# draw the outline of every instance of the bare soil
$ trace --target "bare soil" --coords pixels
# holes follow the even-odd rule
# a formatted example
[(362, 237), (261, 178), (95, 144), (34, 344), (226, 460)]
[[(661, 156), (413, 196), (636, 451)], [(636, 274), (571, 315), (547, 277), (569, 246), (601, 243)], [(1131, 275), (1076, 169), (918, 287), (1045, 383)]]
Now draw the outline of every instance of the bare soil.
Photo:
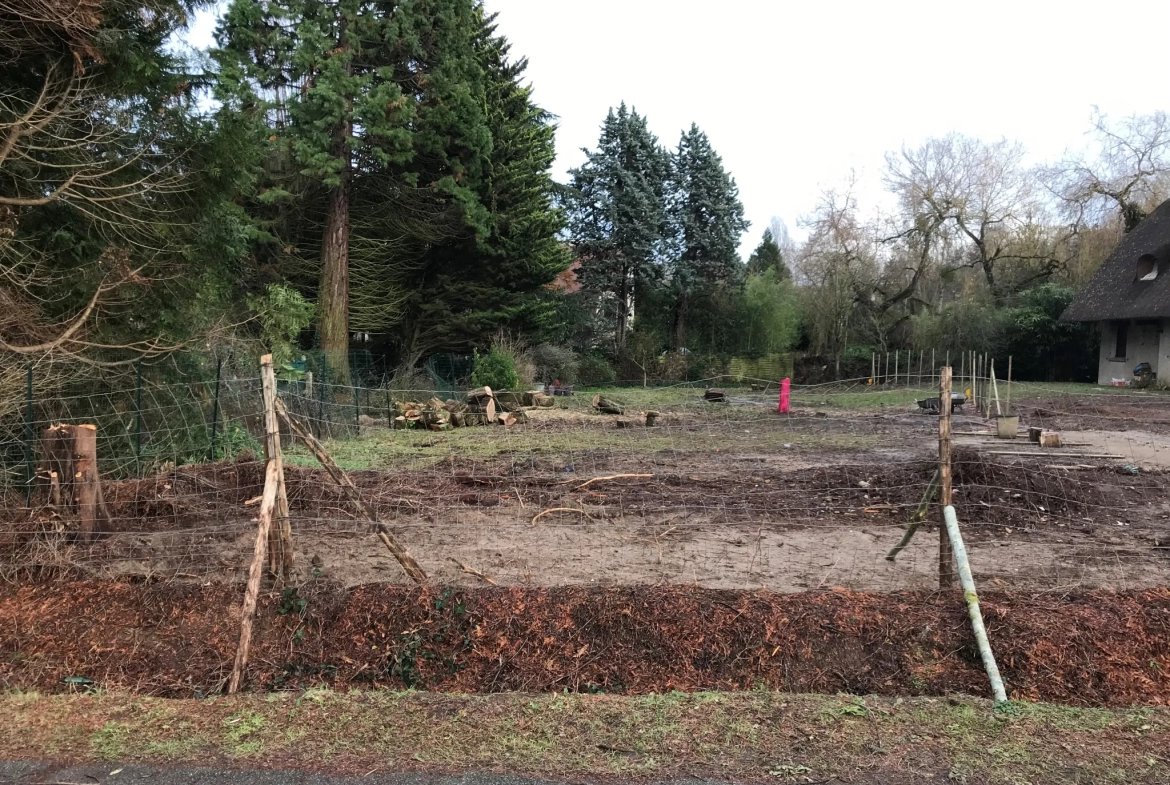
[[(505, 436), (515, 447), (477, 459), (455, 449), (422, 468), (356, 471), (353, 479), (436, 583), (483, 585), (460, 565), (483, 572), (498, 584), (527, 586), (684, 584), (705, 587), (792, 591), (836, 587), (865, 591), (926, 590), (937, 585), (937, 524), (929, 522), (894, 563), (884, 559), (918, 504), (934, 471), (936, 418), (913, 411), (862, 413), (807, 410), (783, 419), (773, 412), (727, 408), (664, 415), (663, 427), (616, 430), (616, 419), (569, 411), (537, 412), (526, 430)], [(1130, 430), (1112, 414), (1107, 422), (1121, 429), (1065, 432), (1071, 446), (1046, 458), (1002, 456), (993, 452), (1032, 449), (1026, 443), (957, 434), (954, 473), (956, 505), (977, 579), (988, 588), (1057, 591), (1085, 588), (1131, 589), (1170, 584), (1170, 436)], [(106, 491), (114, 518), (109, 535), (90, 546), (33, 534), (53, 526), (42, 514), (0, 535), (0, 551), (20, 577), (124, 577), (235, 581), (243, 578), (251, 553), (262, 466), (247, 462), (182, 467), (148, 479), (109, 484)], [(296, 581), (325, 577), (345, 586), (406, 579), (365, 522), (355, 520), (341, 492), (320, 469), (286, 467), (298, 559)], [(981, 419), (966, 414), (955, 418), (956, 434), (987, 430)], [(1030, 411), (1076, 409), (1076, 401), (1024, 402)], [(1120, 460), (1081, 459), (1067, 454), (1106, 451), (1124, 455)], [(411, 433), (419, 450), (430, 449), (442, 436)], [(580, 447), (556, 440), (579, 435)]]

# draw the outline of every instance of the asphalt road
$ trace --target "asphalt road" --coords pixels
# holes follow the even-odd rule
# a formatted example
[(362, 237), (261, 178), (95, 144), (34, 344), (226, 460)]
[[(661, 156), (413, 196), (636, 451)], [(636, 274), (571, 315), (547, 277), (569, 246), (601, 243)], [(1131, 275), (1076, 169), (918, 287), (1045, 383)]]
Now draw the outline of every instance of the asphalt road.
[[(412, 773), (375, 773), (361, 777), (346, 777), (296, 771), (248, 770), (167, 767), (109, 764), (64, 765), (46, 762), (16, 762), (0, 762), (0, 785), (276, 785), (562, 785), (566, 784), (504, 775), (470, 774), (455, 776)], [(722, 785), (711, 780), (684, 780), (663, 781), (658, 785)], [(572, 778), (573, 785), (594, 785), (594, 781)], [(595, 781), (597, 785), (613, 785), (613, 781)]]

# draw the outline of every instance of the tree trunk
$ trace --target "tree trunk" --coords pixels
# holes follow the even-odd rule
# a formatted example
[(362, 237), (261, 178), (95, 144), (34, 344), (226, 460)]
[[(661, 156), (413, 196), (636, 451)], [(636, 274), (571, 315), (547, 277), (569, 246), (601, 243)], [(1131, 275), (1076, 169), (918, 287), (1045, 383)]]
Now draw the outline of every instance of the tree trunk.
[[(325, 352), (326, 362), (333, 372), (333, 383), (348, 384), (350, 380), (348, 351), (349, 339), (349, 271), (351, 152), (348, 139), (353, 135), (352, 109), (353, 101), (351, 97), (346, 97), (346, 114), (333, 130), (333, 156), (341, 161), (340, 182), (330, 190), (324, 225), (321, 255), (322, 261), (318, 300), (318, 320), (321, 349)], [(338, 48), (345, 51), (350, 47), (347, 37), (347, 21), (343, 15), (340, 22)], [(352, 63), (347, 59), (345, 67), (348, 74), (352, 74)]]
[(628, 268), (623, 266), (621, 273), (621, 281), (619, 293), (617, 320), (615, 332), (615, 356), (620, 356), (624, 347), (629, 320), (630, 276)]
[(342, 182), (330, 191), (328, 209), (325, 220), (321, 254), (321, 270), (318, 300), (318, 328), (321, 348), (325, 353), (326, 361), (333, 373), (332, 383), (349, 384), (348, 348), (349, 338), (348, 308), (349, 304), (349, 280), (348, 259), (350, 226), (349, 203), (349, 181), (347, 172)]
[(674, 349), (678, 351), (685, 347), (685, 323), (689, 305), (689, 301), (686, 292), (679, 294), (676, 304), (674, 324)]

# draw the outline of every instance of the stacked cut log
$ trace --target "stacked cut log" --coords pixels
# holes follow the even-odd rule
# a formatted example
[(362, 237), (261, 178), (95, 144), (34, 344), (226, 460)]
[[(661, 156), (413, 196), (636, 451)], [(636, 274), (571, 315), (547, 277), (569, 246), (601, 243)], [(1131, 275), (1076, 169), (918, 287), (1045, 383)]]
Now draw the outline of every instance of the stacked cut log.
[(624, 415), (625, 411), (624, 405), (619, 402), (599, 394), (593, 396), (592, 404), (595, 409), (602, 414)]
[[(551, 406), (552, 398), (541, 393), (495, 393), (487, 386), (467, 391), (463, 401), (431, 399), (425, 403), (409, 402), (394, 404), (395, 412), (392, 422), (395, 429), (423, 429), (439, 431), (462, 427), (501, 424), (507, 427), (528, 421), (526, 410), (536, 406)], [(548, 398), (549, 404), (542, 403), (540, 398)]]

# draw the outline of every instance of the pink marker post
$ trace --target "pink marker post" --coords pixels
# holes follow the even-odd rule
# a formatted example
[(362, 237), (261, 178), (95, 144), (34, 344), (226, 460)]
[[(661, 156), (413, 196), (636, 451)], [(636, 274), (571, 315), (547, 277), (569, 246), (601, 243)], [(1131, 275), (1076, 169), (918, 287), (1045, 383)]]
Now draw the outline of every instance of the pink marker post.
[(786, 378), (781, 381), (778, 410), (780, 414), (785, 414), (789, 413), (790, 399), (790, 378)]

